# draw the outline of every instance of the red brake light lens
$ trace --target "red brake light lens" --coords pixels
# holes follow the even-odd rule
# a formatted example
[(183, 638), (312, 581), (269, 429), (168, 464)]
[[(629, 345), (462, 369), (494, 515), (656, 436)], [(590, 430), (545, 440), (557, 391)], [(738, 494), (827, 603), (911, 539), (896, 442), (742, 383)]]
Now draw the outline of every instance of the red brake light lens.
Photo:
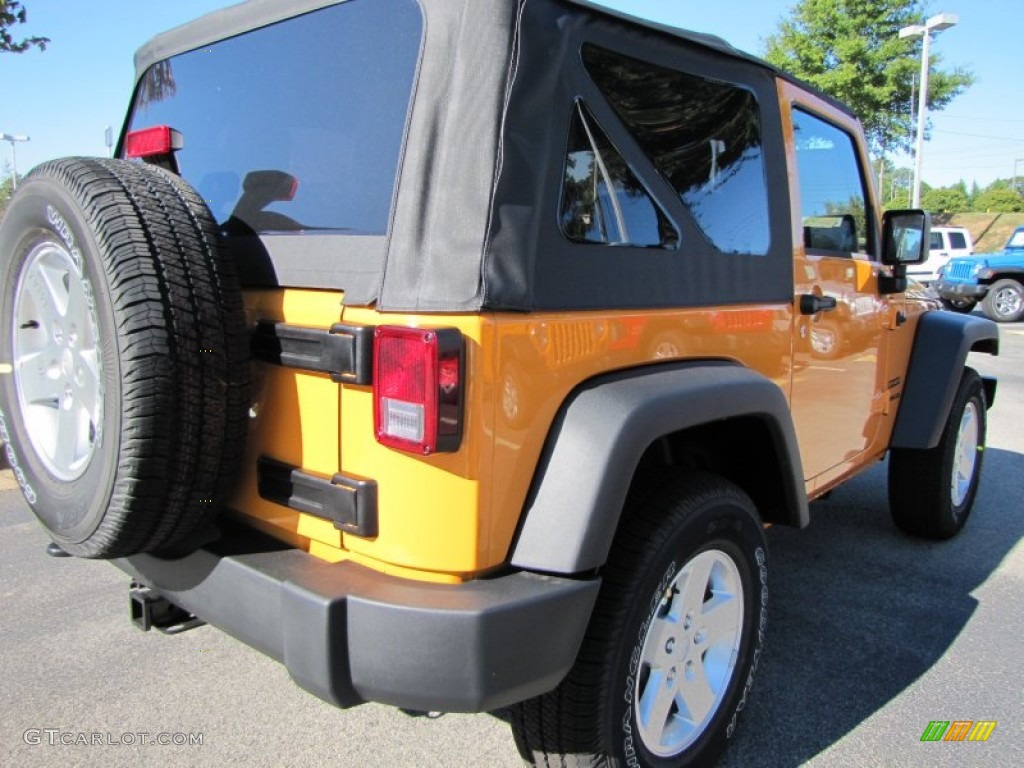
[(374, 356), (374, 417), (376, 438), (382, 444), (403, 450), (427, 455), (436, 452), (453, 452), (458, 450), (461, 437), (463, 378), (463, 340), (460, 332), (453, 329), (422, 329), (392, 326), (379, 326), (375, 331)]
[(183, 146), (183, 138), (181, 134), (169, 126), (161, 125), (132, 131), (125, 137), (124, 154), (130, 158), (143, 158), (169, 154)]

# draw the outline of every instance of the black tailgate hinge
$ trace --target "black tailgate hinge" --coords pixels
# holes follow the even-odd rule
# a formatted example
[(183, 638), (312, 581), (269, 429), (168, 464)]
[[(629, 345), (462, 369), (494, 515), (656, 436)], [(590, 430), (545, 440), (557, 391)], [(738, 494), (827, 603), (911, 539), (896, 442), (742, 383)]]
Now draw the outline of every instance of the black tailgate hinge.
[(259, 495), (265, 500), (331, 521), (338, 530), (372, 539), (378, 534), (377, 486), (373, 480), (353, 477), (339, 473), (330, 478), (312, 474), (285, 463), (261, 455), (257, 468)]
[(283, 366), (328, 373), (334, 382), (367, 385), (372, 384), (373, 347), (374, 327), (335, 324), (328, 330), (258, 320), (252, 336), (251, 351), (256, 359)]

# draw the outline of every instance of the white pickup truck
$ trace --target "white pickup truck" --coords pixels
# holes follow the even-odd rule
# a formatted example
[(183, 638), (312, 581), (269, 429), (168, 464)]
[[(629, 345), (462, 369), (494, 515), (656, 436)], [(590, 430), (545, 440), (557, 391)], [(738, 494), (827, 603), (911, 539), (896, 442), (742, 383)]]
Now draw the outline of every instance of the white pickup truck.
[(927, 260), (921, 264), (908, 266), (908, 276), (925, 285), (930, 285), (939, 279), (942, 268), (946, 266), (950, 259), (971, 256), (974, 252), (973, 242), (970, 234), (967, 229), (960, 227), (933, 227), (930, 234), (929, 253)]

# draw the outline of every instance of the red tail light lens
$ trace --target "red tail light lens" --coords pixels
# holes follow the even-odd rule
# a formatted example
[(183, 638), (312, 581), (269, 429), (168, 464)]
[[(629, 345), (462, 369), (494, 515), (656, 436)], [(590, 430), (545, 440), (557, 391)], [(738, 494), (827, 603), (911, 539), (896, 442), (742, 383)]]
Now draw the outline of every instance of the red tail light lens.
[(374, 352), (374, 417), (376, 438), (383, 445), (426, 455), (436, 452), (453, 452), (458, 450), (461, 437), (464, 386), (463, 341), (461, 333), (454, 329), (421, 329), (393, 326), (380, 326), (375, 329)]
[(163, 125), (132, 131), (126, 135), (124, 149), (125, 155), (130, 158), (143, 158), (170, 154), (183, 146), (183, 138), (181, 134), (169, 126)]

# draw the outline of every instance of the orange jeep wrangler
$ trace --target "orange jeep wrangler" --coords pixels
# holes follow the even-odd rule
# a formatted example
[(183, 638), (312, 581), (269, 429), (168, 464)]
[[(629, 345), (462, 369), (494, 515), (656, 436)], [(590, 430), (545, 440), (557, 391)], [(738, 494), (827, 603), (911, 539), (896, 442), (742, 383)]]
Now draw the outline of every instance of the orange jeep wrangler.
[(518, 747), (528, 760), (636, 766), (704, 765), (726, 745), (748, 696), (765, 640), (770, 565), (763, 527), (808, 524), (808, 502), (888, 456), (890, 501), (896, 527), (924, 537), (949, 538), (964, 525), (976, 496), (994, 384), (964, 365), (970, 350), (998, 354), (997, 326), (907, 293), (906, 267), (926, 258), (929, 222), (922, 211), (879, 212), (860, 124), (842, 105), (713, 37), (641, 22), (574, 0), (251, 0), (161, 35), (138, 51), (135, 93), (114, 159), (69, 158), (41, 164), (19, 187), (0, 230), (0, 361), (0, 438), (27, 502), (53, 539), (52, 553), (111, 559), (131, 576), (132, 615), (141, 626), (177, 630), (206, 621), (285, 664), (297, 684), (341, 708), (372, 700), (420, 710), (481, 711), (509, 707)]

